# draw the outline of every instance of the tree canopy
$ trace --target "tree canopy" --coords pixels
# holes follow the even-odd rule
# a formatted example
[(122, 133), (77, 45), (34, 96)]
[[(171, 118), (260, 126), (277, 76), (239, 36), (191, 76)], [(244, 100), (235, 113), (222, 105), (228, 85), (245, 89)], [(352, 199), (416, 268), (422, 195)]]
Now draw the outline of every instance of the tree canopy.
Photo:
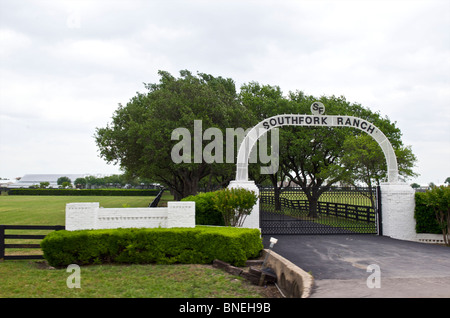
[[(264, 119), (279, 114), (308, 114), (313, 101), (321, 101), (326, 107), (326, 113), (330, 115), (349, 115), (361, 118), (374, 124), (387, 136), (396, 152), (400, 175), (404, 177), (414, 176), (413, 168), (416, 159), (410, 147), (403, 145), (400, 130), (390, 119), (359, 104), (348, 102), (345, 97), (325, 96), (318, 97), (305, 95), (302, 91), (289, 92), (286, 97), (278, 86), (262, 85), (256, 82), (244, 83), (237, 93), (234, 80), (202, 73), (195, 75), (186, 70), (180, 72), (180, 77), (176, 78), (167, 72), (159, 70), (160, 82), (155, 84), (145, 84), (146, 93), (137, 93), (125, 106), (119, 105), (107, 127), (96, 129), (95, 137), (101, 156), (109, 163), (118, 164), (130, 176), (148, 178), (167, 186), (177, 199), (197, 193), (199, 186), (211, 185), (224, 186), (235, 177), (235, 163), (226, 162), (224, 149), (211, 149), (212, 140), (220, 137), (224, 148), (230, 142), (237, 143), (235, 139), (224, 138), (227, 128), (249, 128)], [(250, 177), (258, 183), (267, 181), (276, 187), (282, 181), (291, 181), (302, 187), (312, 204), (311, 213), (314, 217), (314, 205), (321, 193), (339, 181), (354, 185), (375, 185), (386, 178), (387, 168), (382, 150), (372, 138), (360, 130), (344, 127), (284, 127), (279, 130), (279, 169), (274, 175), (260, 175), (257, 163), (249, 166)], [(203, 133), (209, 127), (216, 127), (223, 135)], [(206, 160), (202, 155), (208, 149), (216, 160)], [(180, 155), (183, 160), (173, 161), (173, 153)], [(195, 151), (188, 151), (201, 148), (200, 159)], [(239, 145), (234, 144), (234, 159)], [(195, 123), (201, 123), (200, 134)]]

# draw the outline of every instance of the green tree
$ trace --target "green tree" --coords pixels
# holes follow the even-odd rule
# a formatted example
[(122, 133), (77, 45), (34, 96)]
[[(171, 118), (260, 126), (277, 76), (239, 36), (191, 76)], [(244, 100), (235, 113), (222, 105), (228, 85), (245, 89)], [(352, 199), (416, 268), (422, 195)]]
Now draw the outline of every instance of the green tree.
[(66, 187), (68, 182), (69, 185), (71, 185), (71, 180), (70, 178), (66, 176), (62, 176), (57, 179), (57, 184), (62, 186), (64, 182), (65, 184), (66, 182)]
[(450, 186), (441, 186), (439, 187), (435, 186), (426, 192), (426, 198), (427, 206), (432, 207), (435, 213), (436, 219), (442, 232), (443, 236), (444, 243), (448, 246), (450, 246)]
[(63, 183), (62, 181), (61, 187), (65, 189), (66, 188), (72, 188), (72, 186), (71, 182), (65, 181)]
[[(381, 181), (386, 179), (387, 169), (385, 157), (379, 145), (373, 138), (366, 134), (355, 136), (349, 136), (344, 142), (343, 148), (344, 152), (340, 161), (341, 167), (345, 172), (342, 180), (356, 187), (361, 184), (365, 185), (370, 189), (361, 193), (367, 196), (371, 201), (373, 207), (375, 205), (373, 193), (373, 188), (380, 185)], [(400, 143), (396, 143), (396, 149), (394, 149), (397, 158), (399, 170), (399, 175), (405, 178), (418, 176), (412, 171), (416, 159), (410, 147), (405, 147)]]
[(42, 188), (43, 189), (47, 188), (50, 184), (49, 182), (40, 182), (40, 184), (39, 188)]
[(75, 179), (74, 183), (75, 187), (83, 189), (86, 187), (87, 182), (85, 178), (81, 177), (76, 179)]
[[(200, 161), (196, 160), (194, 151), (187, 153), (182, 152), (185, 162), (173, 162), (171, 155), (174, 146), (182, 142), (194, 149), (199, 145), (194, 143), (194, 120), (201, 120), (203, 129), (214, 127), (221, 129), (224, 136), (226, 127), (242, 127), (240, 123), (245, 122), (246, 115), (245, 109), (239, 104), (234, 82), (230, 79), (199, 73), (196, 77), (188, 71), (180, 71), (180, 77), (176, 78), (167, 72), (159, 71), (160, 81), (156, 84), (146, 84), (147, 93), (138, 93), (125, 106), (120, 105), (113, 115), (112, 122), (105, 127), (96, 129), (95, 138), (101, 156), (109, 163), (119, 164), (128, 176), (147, 178), (151, 179), (164, 185), (171, 190), (176, 200), (196, 193), (200, 181), (208, 175), (224, 176), (230, 180), (233, 176), (233, 165), (222, 163), (208, 163), (202, 157)], [(178, 128), (187, 129), (191, 137), (188, 141), (184, 139), (171, 140), (172, 133)], [(210, 142), (203, 139), (200, 135), (201, 150)]]
[(109, 187), (119, 188), (123, 187), (126, 183), (126, 180), (123, 175), (119, 175), (116, 174), (112, 175), (103, 177), (105, 185), (106, 185)]
[(100, 186), (104, 183), (103, 180), (94, 176), (87, 176), (85, 177), (86, 183), (86, 187), (88, 188), (92, 188), (92, 186)]

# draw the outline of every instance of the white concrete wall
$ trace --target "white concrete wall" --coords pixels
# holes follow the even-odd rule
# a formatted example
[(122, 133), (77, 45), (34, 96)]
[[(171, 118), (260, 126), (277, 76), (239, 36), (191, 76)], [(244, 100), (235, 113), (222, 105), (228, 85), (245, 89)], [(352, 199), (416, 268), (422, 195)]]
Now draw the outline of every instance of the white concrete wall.
[(160, 227), (164, 228), (179, 227), (195, 227), (195, 202), (186, 202), (168, 202), (168, 207), (146, 208), (100, 208), (98, 202), (94, 203), (70, 203), (66, 205), (66, 230), (103, 229), (126, 228), (151, 228)]
[(422, 243), (439, 244), (444, 244), (443, 234), (433, 234), (421, 233), (417, 233), (416, 236), (415, 241), (422, 242)]
[(167, 223), (166, 227), (170, 228), (177, 227), (195, 227), (195, 202), (179, 201), (181, 202), (168, 202), (167, 219)]
[(97, 226), (97, 212), (99, 209), (99, 205), (98, 201), (93, 203), (70, 203), (66, 204), (66, 213), (65, 220), (66, 224), (65, 226), (66, 230), (89, 229), (95, 229)]

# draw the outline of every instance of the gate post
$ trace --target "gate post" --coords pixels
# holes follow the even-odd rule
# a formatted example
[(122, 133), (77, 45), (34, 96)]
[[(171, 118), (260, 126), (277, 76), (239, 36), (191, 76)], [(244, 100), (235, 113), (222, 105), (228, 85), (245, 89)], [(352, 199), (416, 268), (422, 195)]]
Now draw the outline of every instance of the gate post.
[(259, 201), (260, 203), (259, 194), (259, 189), (256, 185), (254, 181), (240, 181), (234, 180), (229, 183), (229, 188), (244, 188), (248, 190), (254, 191), (258, 197), (257, 201), (253, 208), (252, 212), (245, 219), (242, 227), (247, 228), (256, 228), (260, 229), (259, 208)]
[(388, 236), (392, 238), (406, 240), (416, 240), (416, 234), (415, 227), (416, 223), (414, 218), (415, 200), (415, 191), (407, 184), (403, 182), (397, 183), (381, 183), (382, 227), (382, 231), (383, 235)]
[(381, 191), (381, 187), (378, 185), (376, 188), (376, 196), (377, 202), (376, 207), (377, 205), (377, 212), (376, 210), (377, 216), (377, 224), (378, 236), (383, 236), (382, 216), (382, 208)]
[(3, 261), (4, 259), (5, 254), (4, 237), (5, 233), (5, 229), (4, 225), (0, 225), (0, 261)]

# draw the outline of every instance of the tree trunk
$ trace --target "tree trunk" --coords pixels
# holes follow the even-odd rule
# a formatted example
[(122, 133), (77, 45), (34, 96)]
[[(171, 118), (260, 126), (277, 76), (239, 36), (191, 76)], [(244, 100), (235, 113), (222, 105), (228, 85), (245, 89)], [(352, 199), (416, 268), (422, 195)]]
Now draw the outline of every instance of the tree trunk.
[(186, 179), (184, 180), (183, 189), (183, 197), (186, 197), (192, 195), (196, 195), (198, 190), (198, 185), (199, 181), (198, 177), (194, 176), (192, 178)]
[(275, 210), (277, 211), (281, 211), (281, 198), (280, 200), (281, 189), (279, 187), (275, 186), (274, 188), (274, 192)]
[(324, 186), (314, 185), (314, 186), (304, 189), (303, 189), (307, 197), (309, 204), (309, 210), (308, 217), (316, 218), (319, 216), (318, 213), (318, 203), (319, 199), (323, 192), (327, 191), (331, 187), (329, 186)]
[(318, 216), (317, 205), (318, 207), (318, 197), (313, 197), (312, 195), (312, 197), (308, 199), (309, 203), (309, 210), (308, 217), (317, 218)]

